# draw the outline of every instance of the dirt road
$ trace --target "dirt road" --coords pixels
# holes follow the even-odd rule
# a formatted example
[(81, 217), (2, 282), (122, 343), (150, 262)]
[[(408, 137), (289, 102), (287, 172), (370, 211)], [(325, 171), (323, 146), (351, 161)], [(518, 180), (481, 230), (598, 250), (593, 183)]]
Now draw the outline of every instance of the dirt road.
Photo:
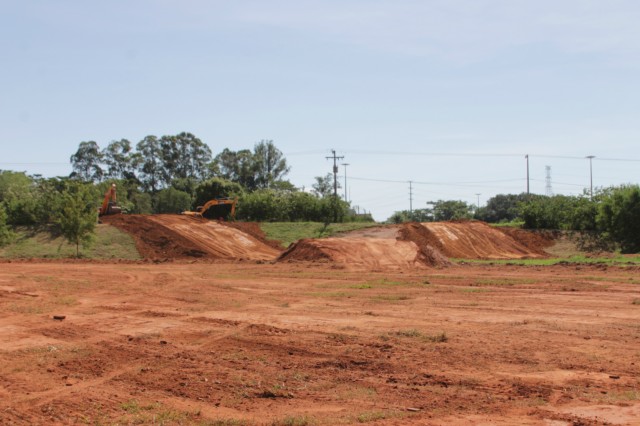
[(539, 268), (496, 266), (377, 272), (350, 271), (331, 264), (146, 264), (4, 263), (0, 265), (0, 424), (206, 424), (325, 425), (374, 422), (378, 425), (422, 424), (429, 425), (577, 425), (640, 424), (640, 275), (637, 270), (566, 266)]

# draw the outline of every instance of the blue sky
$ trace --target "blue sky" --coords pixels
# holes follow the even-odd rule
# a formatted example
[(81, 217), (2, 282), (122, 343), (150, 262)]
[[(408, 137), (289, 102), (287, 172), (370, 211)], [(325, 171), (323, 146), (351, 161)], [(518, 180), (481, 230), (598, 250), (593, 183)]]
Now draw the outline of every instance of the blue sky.
[(216, 152), (249, 148), (262, 139), (272, 139), (285, 154), (292, 168), (289, 178), (295, 185), (309, 187), (314, 177), (331, 172), (331, 163), (325, 159), (333, 148), (345, 159), (351, 201), (383, 221), (395, 210), (409, 209), (409, 180), (413, 180), (413, 208), (424, 207), (427, 200), (454, 199), (482, 203), (496, 193), (516, 193), (526, 190), (524, 154), (530, 154), (531, 192), (545, 193), (545, 166), (551, 166), (553, 193), (577, 194), (590, 185), (587, 155), (594, 155), (594, 186), (640, 182), (638, 143), (640, 139), (640, 4), (634, 1), (546, 0), (398, 0), (196, 1), (144, 0), (111, 2), (3, 0), (0, 18), (0, 147), (0, 168), (53, 176), (70, 174), (69, 158), (81, 141), (95, 140), (103, 147), (113, 140), (126, 138), (135, 143), (145, 136), (193, 132)]

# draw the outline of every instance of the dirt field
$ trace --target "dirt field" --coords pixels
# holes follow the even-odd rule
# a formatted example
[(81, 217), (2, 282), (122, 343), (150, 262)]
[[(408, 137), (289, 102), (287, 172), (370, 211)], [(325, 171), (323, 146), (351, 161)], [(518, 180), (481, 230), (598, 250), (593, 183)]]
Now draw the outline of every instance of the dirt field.
[(550, 267), (464, 266), (372, 272), (345, 269), (335, 264), (287, 263), (213, 263), (110, 264), (22, 262), (0, 264), (0, 425), (73, 424), (329, 425), (373, 422), (377, 425), (571, 425), (640, 424), (640, 272), (636, 269), (560, 266)]

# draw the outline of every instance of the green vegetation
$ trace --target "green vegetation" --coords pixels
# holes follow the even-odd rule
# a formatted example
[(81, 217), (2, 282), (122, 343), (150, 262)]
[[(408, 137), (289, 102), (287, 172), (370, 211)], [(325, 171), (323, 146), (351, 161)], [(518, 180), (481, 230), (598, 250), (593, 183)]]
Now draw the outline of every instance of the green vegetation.
[(401, 330), (394, 333), (395, 335), (400, 337), (415, 338), (425, 341), (436, 343), (440, 343), (447, 342), (448, 338), (445, 332), (437, 333), (439, 334), (431, 335), (425, 334), (416, 329), (409, 329), (407, 330)]
[(307, 238), (317, 238), (330, 237), (340, 233), (376, 226), (375, 222), (357, 222), (337, 223), (326, 225), (319, 222), (264, 222), (260, 224), (261, 228), (265, 233), (268, 239), (281, 241), (285, 247), (294, 242), (300, 239)]
[(56, 223), (61, 233), (69, 243), (75, 245), (76, 251), (76, 257), (80, 256), (79, 248), (81, 243), (86, 249), (93, 241), (94, 231), (96, 224), (96, 214), (95, 207), (92, 201), (94, 197), (94, 188), (77, 182), (68, 182), (67, 186), (61, 194), (60, 207), (60, 211), (56, 219)]
[[(43, 227), (23, 227), (16, 228), (15, 237), (11, 243), (0, 249), (0, 257), (5, 258), (63, 258), (73, 256), (75, 252), (75, 246), (67, 243), (63, 237), (59, 234), (53, 226)], [(129, 234), (124, 233), (116, 228), (108, 225), (96, 225), (94, 244), (87, 250), (83, 252), (83, 257), (93, 259), (109, 259), (113, 258), (135, 260), (141, 258), (135, 247), (135, 243)]]

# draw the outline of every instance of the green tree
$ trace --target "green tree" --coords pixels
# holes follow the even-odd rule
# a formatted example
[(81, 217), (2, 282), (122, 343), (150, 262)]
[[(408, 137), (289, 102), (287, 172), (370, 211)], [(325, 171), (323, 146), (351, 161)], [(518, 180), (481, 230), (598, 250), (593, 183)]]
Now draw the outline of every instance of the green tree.
[(3, 204), (0, 202), (0, 247), (5, 245), (11, 242), (14, 238), (14, 234), (11, 229), (7, 223), (7, 214)]
[(191, 206), (191, 197), (188, 193), (176, 189), (172, 187), (160, 191), (155, 195), (154, 206), (154, 213), (181, 213), (182, 211), (189, 210)]
[(169, 183), (165, 178), (162, 147), (157, 137), (152, 135), (148, 135), (136, 145), (137, 154), (139, 155), (138, 165), (139, 179), (145, 191), (154, 193), (163, 187), (168, 185)]
[(57, 224), (62, 234), (70, 244), (76, 245), (76, 257), (80, 257), (80, 244), (84, 247), (88, 246), (93, 240), (95, 227), (97, 220), (97, 208), (99, 197), (93, 186), (76, 182), (69, 182), (64, 190), (60, 195), (61, 202), (59, 211), (57, 217)]
[(427, 202), (427, 204), (432, 206), (429, 210), (434, 221), (442, 221), (466, 219), (472, 218), (473, 206), (463, 201), (455, 200), (439, 200), (434, 202), (432, 201)]
[(201, 180), (208, 177), (209, 165), (211, 161), (211, 152), (210, 148), (194, 135), (190, 133), (183, 132), (175, 136), (164, 136), (159, 140), (162, 153), (163, 165), (163, 180), (168, 183), (172, 183), (175, 178), (193, 178), (197, 180)]
[(195, 199), (194, 206), (203, 206), (207, 201), (218, 198), (231, 198), (240, 196), (244, 193), (242, 186), (238, 183), (219, 178), (211, 178), (199, 184), (195, 190)]
[(85, 181), (98, 182), (102, 180), (104, 176), (104, 171), (101, 166), (103, 159), (103, 155), (98, 145), (95, 141), (85, 141), (80, 143), (77, 151), (70, 158), (73, 170), (72, 177)]
[(626, 185), (611, 190), (608, 194), (604, 196), (598, 209), (597, 218), (597, 223), (600, 230), (608, 237), (619, 244), (623, 253), (635, 253), (640, 252), (640, 186), (636, 185)]
[(247, 149), (238, 151), (233, 151), (226, 148), (214, 158), (214, 168), (218, 171), (220, 177), (227, 180), (238, 183), (249, 190), (253, 190), (257, 188), (254, 157), (251, 151)]
[(406, 210), (394, 212), (387, 220), (388, 223), (393, 223), (398, 224), (406, 222), (429, 222), (433, 221), (433, 217), (431, 209), (415, 209), (411, 211)]
[(290, 169), (283, 154), (274, 144), (272, 140), (262, 140), (254, 146), (253, 156), (256, 184), (258, 188), (271, 188), (274, 182), (281, 181), (283, 177), (287, 175)]
[(7, 215), (7, 222), (12, 225), (30, 225), (37, 223), (38, 213), (38, 204), (36, 186), (32, 178), (23, 172), (3, 171), (0, 174), (0, 200), (4, 205)]
[(479, 209), (476, 213), (476, 218), (490, 223), (509, 222), (517, 218), (519, 214), (519, 203), (526, 201), (528, 195), (525, 193), (520, 194), (499, 194), (487, 200), (486, 206)]
[[(333, 174), (329, 173), (325, 176), (315, 176), (315, 182), (312, 186), (312, 190), (315, 195), (322, 198), (327, 197), (333, 196), (334, 192), (334, 179)], [(337, 188), (340, 189), (341, 187), (339, 182), (337, 182)]]
[(105, 177), (115, 179), (129, 179), (131, 180), (136, 178), (136, 171), (141, 160), (141, 155), (133, 151), (131, 144), (127, 139), (122, 139), (118, 141), (112, 141), (101, 153), (103, 161), (106, 166), (106, 170)]

